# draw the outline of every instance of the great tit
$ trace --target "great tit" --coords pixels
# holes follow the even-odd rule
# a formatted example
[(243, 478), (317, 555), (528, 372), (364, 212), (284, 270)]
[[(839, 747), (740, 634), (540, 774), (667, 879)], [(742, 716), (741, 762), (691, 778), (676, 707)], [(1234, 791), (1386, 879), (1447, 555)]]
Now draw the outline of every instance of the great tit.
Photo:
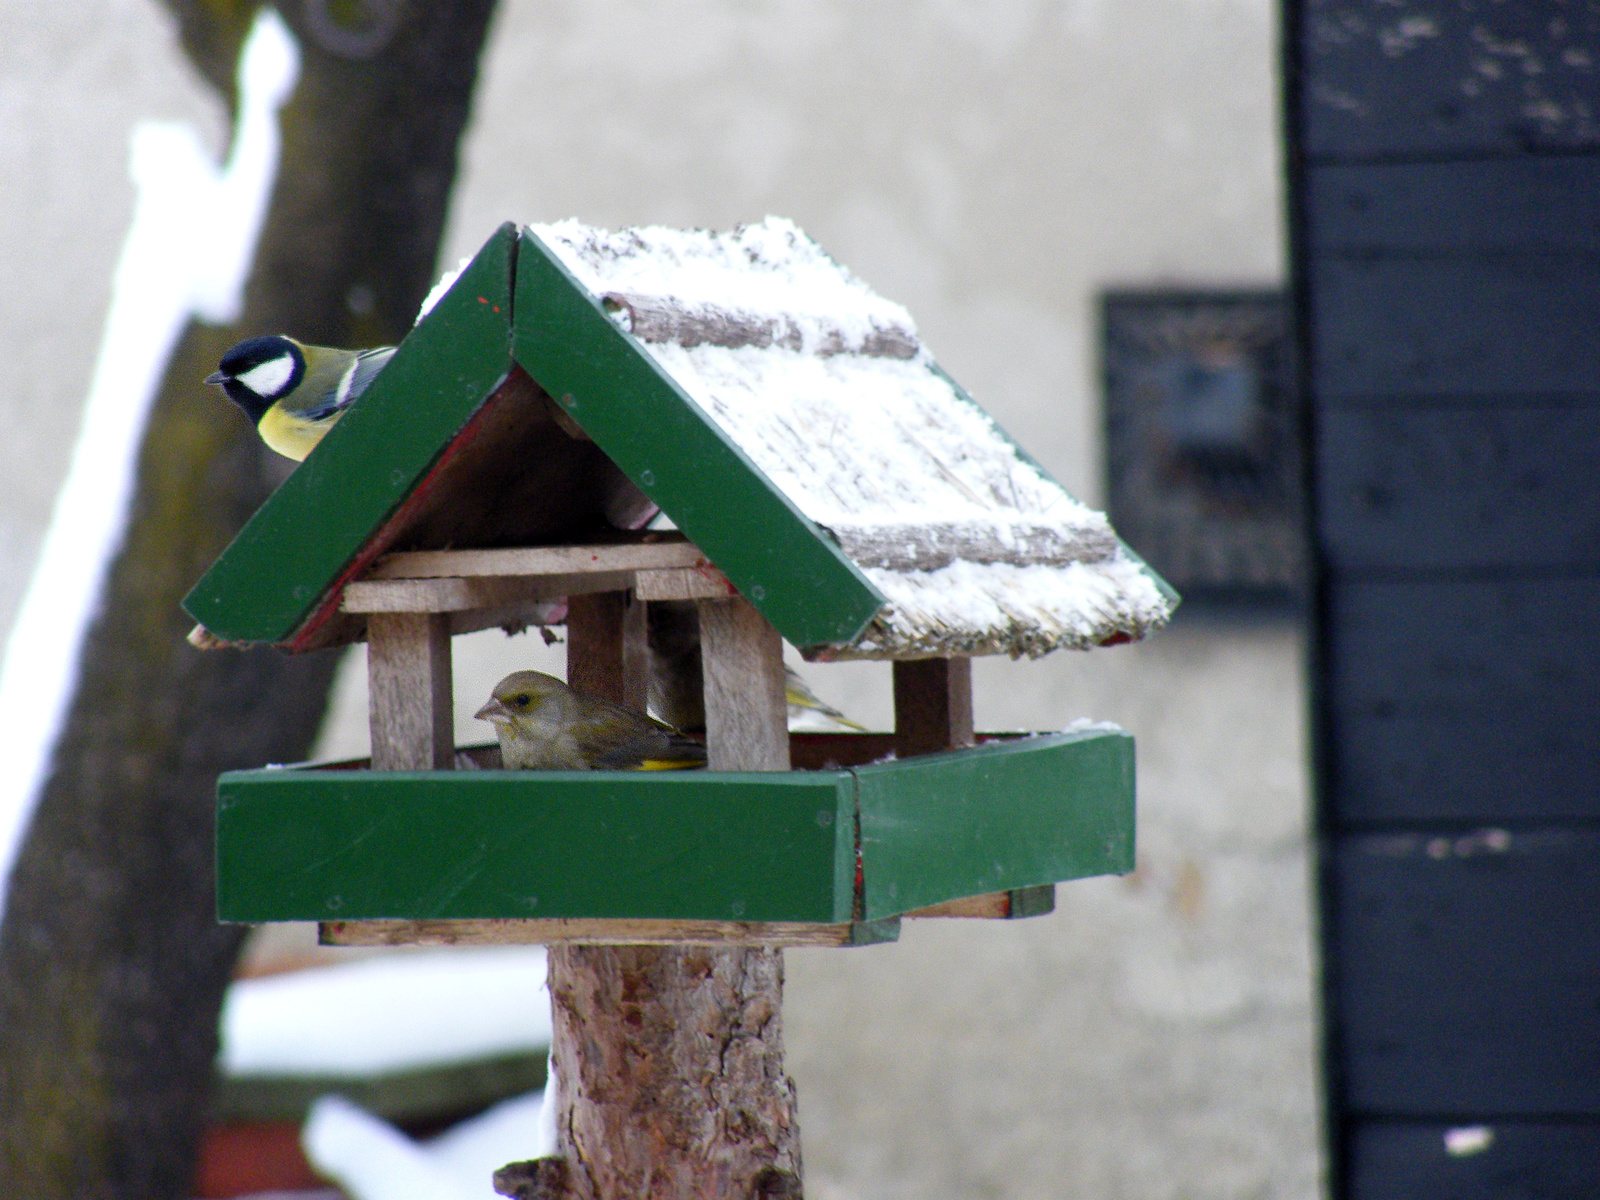
[(665, 724), (636, 711), (595, 696), (577, 692), (558, 679), (537, 671), (518, 671), (502, 679), (475, 717), (493, 723), (501, 748), (503, 765), (509, 769), (560, 770), (659, 770), (704, 766), (706, 759), (705, 747)]
[(265, 443), (274, 451), (301, 462), (386, 365), (397, 349), (391, 346), (355, 351), (303, 344), (289, 337), (272, 335), (253, 338), (234, 345), (221, 359), (218, 369), (203, 382), (221, 386), (252, 420)]

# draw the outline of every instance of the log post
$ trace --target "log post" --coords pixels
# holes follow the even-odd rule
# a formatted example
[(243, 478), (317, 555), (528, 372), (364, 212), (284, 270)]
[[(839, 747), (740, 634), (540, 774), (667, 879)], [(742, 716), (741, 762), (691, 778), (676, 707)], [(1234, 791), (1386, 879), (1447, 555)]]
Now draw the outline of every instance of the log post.
[[(552, 1061), (558, 1082), (557, 1153), (560, 1160), (514, 1165), (497, 1175), (497, 1186), (508, 1195), (551, 1197), (564, 1194), (587, 1200), (774, 1200), (800, 1197), (800, 1150), (794, 1085), (784, 1072), (781, 1029), (782, 951), (761, 947), (556, 945), (550, 949), (549, 974), (554, 1026)], [(738, 597), (702, 603), (701, 613), (710, 762), (713, 769), (788, 769), (781, 638), (749, 604)], [(606, 653), (569, 626), (580, 672), (589, 653)]]
[(450, 769), (454, 762), (454, 737), (451, 641), (449, 614), (409, 613), (373, 613), (368, 616), (369, 713), (373, 770), (415, 770)]

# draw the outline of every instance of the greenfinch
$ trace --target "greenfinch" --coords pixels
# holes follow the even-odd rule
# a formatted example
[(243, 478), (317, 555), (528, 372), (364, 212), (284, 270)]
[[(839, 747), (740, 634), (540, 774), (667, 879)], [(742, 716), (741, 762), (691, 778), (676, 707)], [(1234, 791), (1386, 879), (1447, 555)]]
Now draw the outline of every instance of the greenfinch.
[(787, 707), (787, 725), (792, 730), (823, 732), (844, 729), (865, 732), (865, 728), (817, 696), (798, 673), (785, 666), (785, 692)]
[(561, 681), (539, 671), (518, 671), (502, 679), (475, 717), (494, 724), (505, 768), (543, 770), (607, 770), (674, 769), (705, 765), (706, 748), (667, 725), (633, 710), (598, 697), (577, 692)]
[(363, 393), (396, 352), (393, 346), (356, 351), (309, 345), (284, 336), (263, 336), (240, 342), (228, 350), (219, 363), (219, 369), (203, 382), (219, 386), (248, 415), (265, 443), (276, 452), (301, 462), (350, 406)]

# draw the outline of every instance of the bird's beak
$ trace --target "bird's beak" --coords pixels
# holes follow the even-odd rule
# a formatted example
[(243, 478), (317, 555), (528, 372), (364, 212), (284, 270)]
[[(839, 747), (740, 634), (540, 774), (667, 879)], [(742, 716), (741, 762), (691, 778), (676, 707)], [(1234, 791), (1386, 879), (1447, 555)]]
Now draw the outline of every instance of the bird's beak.
[(227, 382), (228, 377), (225, 373), (219, 370), (214, 372), (206, 378), (203, 382), (208, 385), (221, 385)]
[(507, 720), (511, 719), (511, 714), (498, 699), (492, 698), (474, 714), (477, 719), (493, 722), (498, 719)]

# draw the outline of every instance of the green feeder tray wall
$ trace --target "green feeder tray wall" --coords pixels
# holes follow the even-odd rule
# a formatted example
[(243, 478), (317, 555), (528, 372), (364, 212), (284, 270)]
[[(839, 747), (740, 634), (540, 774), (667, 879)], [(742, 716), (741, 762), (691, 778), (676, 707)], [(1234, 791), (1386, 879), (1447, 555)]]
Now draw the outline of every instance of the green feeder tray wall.
[(848, 769), (786, 772), (376, 772), (295, 768), (231, 772), (220, 779), (217, 840), (219, 917), (226, 921), (547, 918), (561, 917), (827, 923), (882, 919), (947, 900), (1132, 870), (1134, 834), (1133, 738), (1120, 731), (1100, 729), (995, 740), (971, 749)]

